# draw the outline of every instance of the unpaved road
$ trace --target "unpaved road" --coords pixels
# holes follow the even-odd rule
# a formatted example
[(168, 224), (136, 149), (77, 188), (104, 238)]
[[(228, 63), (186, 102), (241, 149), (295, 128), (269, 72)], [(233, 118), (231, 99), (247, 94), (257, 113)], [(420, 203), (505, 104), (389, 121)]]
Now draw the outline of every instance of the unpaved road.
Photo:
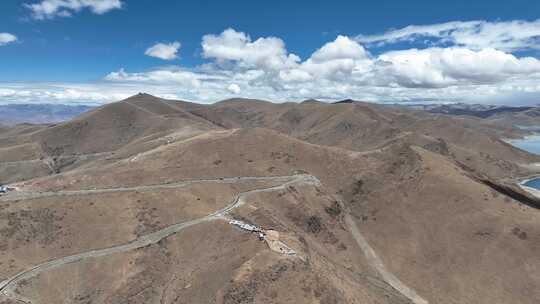
[[(128, 243), (123, 244), (102, 249), (93, 250), (52, 260), (35, 266), (1, 282), (0, 287), (1, 296), (10, 299), (22, 302), (29, 302), (29, 300), (15, 293), (17, 286), (20, 282), (34, 277), (46, 271), (86, 259), (92, 258), (96, 258), (141, 248), (154, 244), (186, 228), (197, 224), (214, 220), (225, 219), (226, 214), (243, 204), (246, 197), (257, 193), (285, 190), (287, 186), (294, 184), (317, 185), (321, 184), (316, 177), (309, 175), (293, 175), (291, 176), (267, 177), (239, 177), (223, 179), (196, 180), (183, 182), (187, 183), (215, 181), (222, 182), (230, 182), (248, 180), (282, 181), (281, 185), (243, 192), (237, 195), (226, 207), (204, 217), (197, 219), (176, 224), (150, 234), (142, 236)], [(154, 186), (142, 186), (143, 188), (150, 187), (162, 187), (166, 185), (158, 185)], [(103, 190), (92, 190), (95, 194), (95, 191), (109, 191), (113, 189), (107, 189)]]
[[(113, 156), (116, 152), (98, 152), (98, 153), (76, 154), (65, 154), (60, 157), (63, 158), (77, 158), (77, 160), (87, 160), (91, 158), (95, 158), (105, 156), (105, 157), (109, 156)], [(37, 163), (43, 163), (48, 161), (46, 157), (42, 158), (40, 158), (24, 160), (8, 161), (4, 162), (0, 162), (0, 166), (6, 165), (10, 165), (25, 164), (34, 162)]]
[(414, 290), (407, 286), (397, 278), (394, 274), (387, 270), (383, 262), (361, 233), (358, 228), (351, 215), (346, 213), (345, 218), (346, 224), (357, 243), (363, 252), (369, 264), (380, 276), (383, 280), (410, 300), (416, 304), (428, 304), (428, 301), (419, 296)]
[[(14, 194), (0, 198), (0, 201), (5, 201), (55, 196), (85, 195), (103, 193), (134, 191), (149, 191), (153, 190), (183, 187), (195, 183), (208, 182), (231, 183), (248, 180), (268, 181), (281, 182), (280, 185), (243, 192), (236, 195), (227, 206), (204, 217), (172, 225), (150, 234), (142, 236), (130, 242), (106, 248), (93, 250), (48, 261), (21, 272), (5, 280), (0, 283), (0, 299), (5, 298), (24, 303), (31, 303), (31, 301), (14, 292), (21, 281), (30, 279), (44, 272), (86, 259), (97, 258), (113, 254), (125, 252), (152, 245), (188, 227), (213, 220), (228, 220), (226, 217), (229, 212), (242, 205), (246, 197), (258, 193), (285, 190), (290, 184), (299, 184), (320, 186), (320, 182), (316, 177), (305, 174), (288, 176), (244, 177), (235, 177), (212, 179), (199, 179), (159, 185), (142, 186), (127, 188), (118, 188), (36, 193), (22, 193)], [(369, 264), (380, 276), (387, 283), (414, 303), (419, 304), (429, 304), (426, 300), (421, 297), (413, 290), (400, 281), (395, 275), (388, 271), (381, 260), (360, 232), (356, 224), (350, 215), (346, 213), (345, 218), (346, 224), (357, 243), (364, 254)]]
[(0, 197), (0, 202), (5, 201), (32, 200), (46, 197), (63, 196), (74, 196), (100, 194), (121, 192), (142, 191), (151, 191), (163, 189), (170, 189), (186, 187), (194, 183), (203, 183), (207, 182), (218, 183), (232, 183), (249, 180), (258, 181), (286, 181), (292, 177), (290, 176), (262, 176), (260, 177), (229, 177), (210, 179), (197, 179), (181, 181), (163, 184), (128, 187), (98, 189), (78, 190), (57, 191), (43, 192), (32, 192), (18, 191), (10, 192), (6, 195)]

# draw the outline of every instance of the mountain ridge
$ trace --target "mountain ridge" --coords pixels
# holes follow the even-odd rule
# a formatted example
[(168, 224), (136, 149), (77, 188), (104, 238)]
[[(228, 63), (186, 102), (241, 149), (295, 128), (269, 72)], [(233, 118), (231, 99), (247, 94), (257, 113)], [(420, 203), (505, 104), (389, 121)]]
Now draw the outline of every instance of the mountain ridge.
[[(1, 304), (19, 300), (53, 303), (90, 301), (113, 304), (131, 299), (137, 303), (173, 303), (176, 298), (188, 303), (443, 303), (537, 302), (540, 272), (529, 266), (539, 261), (540, 200), (515, 185), (515, 179), (540, 173), (531, 163), (540, 162), (540, 157), (521, 151), (501, 140), (501, 136), (521, 136), (528, 131), (476, 117), (464, 117), (360, 102), (326, 103), (313, 102), (277, 104), (246, 99), (233, 99), (209, 105), (162, 99), (144, 93), (91, 110), (69, 121), (53, 125), (21, 125), (0, 130), (0, 180), (17, 190), (0, 197), (0, 253), (7, 262), (0, 265)], [(262, 228), (296, 254), (288, 255), (274, 251), (256, 236), (239, 230), (228, 223), (232, 218)]]

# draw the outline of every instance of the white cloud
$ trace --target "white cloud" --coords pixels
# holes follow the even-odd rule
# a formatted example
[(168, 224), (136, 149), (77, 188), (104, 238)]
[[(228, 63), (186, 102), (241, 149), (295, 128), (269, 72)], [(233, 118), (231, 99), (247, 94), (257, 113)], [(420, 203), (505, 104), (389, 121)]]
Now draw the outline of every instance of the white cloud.
[(195, 87), (200, 86), (200, 81), (203, 79), (210, 79), (203, 74), (196, 73), (180, 69), (162, 69), (141, 73), (128, 73), (123, 69), (116, 72), (112, 72), (105, 77), (105, 80), (113, 82), (130, 83), (134, 83), (138, 82), (142, 83), (165, 84), (180, 84)]
[(229, 85), (227, 89), (232, 93), (237, 94), (238, 94), (242, 91), (241, 90), (240, 86), (234, 83), (230, 85)]
[(313, 76), (308, 72), (301, 69), (296, 68), (294, 69), (284, 70), (279, 72), (279, 75), (280, 79), (286, 82), (305, 82), (313, 80)]
[(42, 0), (41, 2), (32, 4), (24, 4), (31, 12), (33, 18), (37, 20), (52, 19), (56, 17), (68, 17), (84, 9), (89, 9), (96, 14), (103, 14), (116, 9), (121, 9), (123, 5), (122, 0)]
[(352, 77), (352, 73), (365, 73), (373, 63), (367, 51), (359, 44), (348, 37), (343, 36), (339, 36), (332, 42), (327, 43), (314, 52), (310, 58), (301, 64), (300, 69), (310, 74), (312, 77), (322, 79), (340, 79)]
[(165, 60), (172, 60), (178, 58), (178, 57), (177, 53), (181, 46), (180, 42), (174, 42), (170, 43), (159, 43), (149, 48), (145, 51), (145, 55)]
[(306, 82), (287, 82), (278, 88), (274, 87), (272, 81), (261, 77), (251, 81), (245, 72), (240, 74), (224, 72), (210, 75), (199, 75), (198, 81), (162, 81), (155, 77), (149, 82), (150, 76), (145, 74), (153, 72), (131, 73), (123, 72), (123, 76), (97, 83), (89, 84), (57, 83), (53, 84), (19, 83), (12, 84), (0, 83), (0, 104), (11, 103), (70, 103), (99, 104), (120, 100), (140, 92), (145, 92), (165, 98), (185, 100), (206, 103), (218, 101), (240, 93), (231, 92), (235, 84), (241, 87), (241, 97), (277, 101), (299, 101), (311, 98), (323, 100), (338, 100), (348, 98), (376, 102), (428, 102), (432, 103), (447, 102), (476, 102), (506, 104), (537, 104), (540, 99), (540, 76), (534, 75), (527, 77), (512, 77), (503, 82), (487, 84), (462, 84), (437, 87), (392, 85), (392, 82), (379, 84), (353, 80), (349, 81), (335, 81), (324, 79)]
[(34, 83), (24, 84), (19, 83), (13, 84), (6, 84), (4, 83), (0, 85), (0, 104), (27, 103), (31, 103), (90, 104), (97, 105), (106, 102), (110, 102), (126, 98), (132, 95), (131, 92), (127, 92), (119, 87), (112, 90), (106, 86), (100, 85), (78, 84), (38, 84)]
[(406, 41), (411, 42), (428, 39), (432, 39), (431, 43), (443, 45), (453, 45), (478, 50), (485, 48), (493, 48), (510, 52), (521, 50), (533, 49), (540, 50), (540, 19), (533, 21), (525, 21), (521, 20), (490, 22), (486, 21), (458, 21), (429, 25), (412, 25), (399, 29), (392, 30), (380, 35), (357, 36), (356, 40), (362, 43), (380, 45), (389, 44)]
[(341, 36), (323, 45), (304, 61), (288, 51), (283, 40), (275, 37), (262, 37), (253, 41), (247, 34), (229, 29), (218, 35), (207, 35), (202, 38), (203, 56), (209, 60), (199, 66), (190, 68), (175, 66), (162, 67), (146, 71), (127, 72), (123, 69), (109, 73), (102, 82), (91, 84), (0, 84), (0, 102), (50, 100), (70, 102), (95, 101), (108, 102), (143, 91), (160, 96), (200, 102), (214, 102), (234, 95), (278, 101), (292, 101), (313, 98), (325, 100), (334, 100), (348, 98), (378, 102), (491, 102), (511, 104), (540, 103), (540, 61), (532, 57), (520, 57), (510, 52), (493, 48), (435, 47), (390, 51), (377, 55), (370, 54), (360, 43), (351, 37)]
[(15, 42), (16, 40), (17, 42), (17, 38), (15, 35), (8, 33), (0, 33), (0, 46)]
[(283, 41), (275, 37), (267, 37), (259, 38), (253, 42), (249, 36), (244, 33), (228, 29), (219, 35), (207, 35), (202, 38), (203, 57), (214, 59), (221, 68), (239, 71), (261, 71), (260, 79), (269, 82), (273, 82), (273, 86), (280, 86), (280, 81), (289, 82), (306, 82), (315, 79), (348, 77), (356, 71), (365, 71), (367, 65), (372, 63), (366, 50), (358, 43), (345, 36), (338, 36), (335, 40), (324, 45), (312, 54), (308, 60), (301, 62), (299, 57), (288, 52)]
[(326, 44), (311, 55), (311, 60), (315, 62), (324, 62), (332, 60), (347, 59), (364, 59), (368, 57), (368, 55), (364, 48), (361, 45), (345, 36), (339, 35), (334, 41)]
[(284, 43), (281, 39), (274, 37), (260, 38), (254, 41), (246, 34), (229, 28), (224, 31), (219, 35), (204, 35), (202, 43), (203, 53), (203, 57), (216, 59), (219, 63), (233, 62), (244, 68), (248, 68), (255, 67), (272, 70), (279, 70), (288, 67), (294, 66), (300, 60), (299, 57), (293, 54), (288, 54)]
[(398, 85), (405, 87), (445, 87), (455, 85), (488, 84), (499, 83), (514, 77), (528, 77), (535, 74), (540, 74), (540, 61), (531, 57), (518, 58), (513, 55), (494, 49), (483, 49), (479, 51), (475, 51), (464, 48), (429, 48), (421, 50), (414, 49), (388, 52), (379, 56), (379, 69), (375, 75), (381, 80), (392, 80)]
[[(218, 36), (204, 36), (203, 49), (205, 56), (216, 60), (217, 65), (211, 63), (195, 69), (161, 69), (140, 73), (127, 73), (122, 70), (109, 75), (106, 80), (127, 83), (175, 85), (177, 91), (183, 98), (198, 101), (215, 101), (228, 96), (225, 92), (236, 94), (242, 93), (244, 97), (280, 100), (300, 100), (309, 98), (332, 99), (352, 98), (371, 101), (407, 102), (412, 101), (482, 101), (490, 98), (499, 102), (519, 102), (511, 96), (540, 96), (540, 60), (530, 57), (520, 58), (508, 53), (490, 48), (473, 50), (462, 47), (415, 49), (388, 52), (373, 57), (359, 43), (348, 37), (340, 36), (325, 44), (304, 61), (286, 62), (289, 55), (282, 40), (277, 44), (269, 43), (280, 47), (262, 54), (250, 44), (267, 42), (269, 38), (260, 38), (253, 43), (246, 34), (228, 30)], [(266, 64), (269, 62), (279, 62), (279, 64)]]

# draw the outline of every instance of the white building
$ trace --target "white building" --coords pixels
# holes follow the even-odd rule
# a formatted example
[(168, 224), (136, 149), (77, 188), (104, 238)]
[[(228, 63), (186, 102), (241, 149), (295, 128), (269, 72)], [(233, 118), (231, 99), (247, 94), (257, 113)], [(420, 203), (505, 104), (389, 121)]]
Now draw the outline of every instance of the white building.
[(228, 224), (234, 225), (242, 229), (252, 232), (261, 232), (262, 230), (262, 229), (256, 226), (245, 223), (241, 221), (236, 220), (232, 220), (228, 222), (230, 223)]

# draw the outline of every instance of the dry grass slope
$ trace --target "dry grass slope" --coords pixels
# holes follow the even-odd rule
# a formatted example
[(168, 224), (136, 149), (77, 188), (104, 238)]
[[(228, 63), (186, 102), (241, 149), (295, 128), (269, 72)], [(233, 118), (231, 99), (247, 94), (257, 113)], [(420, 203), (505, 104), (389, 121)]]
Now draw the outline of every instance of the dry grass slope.
[[(47, 261), (125, 244), (185, 221), (200, 219), (227, 205), (238, 193), (280, 185), (286, 177), (309, 173), (317, 183), (287, 184), (270, 191), (252, 193), (228, 216), (279, 232), (280, 240), (296, 251), (297, 256), (284, 256), (272, 251), (254, 235), (238, 230), (222, 220), (200, 222), (146, 246), (61, 265), (20, 282), (13, 296), (0, 296), (0, 304), (20, 299), (34, 303), (365, 303), (494, 303), (539, 303), (540, 210), (525, 204), (511, 190), (499, 192), (510, 179), (537, 173), (528, 165), (540, 159), (500, 141), (501, 134), (520, 135), (506, 124), (466, 117), (457, 118), (407, 109), (354, 102), (327, 104), (315, 101), (279, 104), (256, 100), (234, 99), (208, 105), (160, 99), (143, 93), (117, 103), (108, 104), (68, 122), (50, 126), (21, 125), (13, 128), (0, 128), (0, 180), (18, 187), (18, 192), (0, 196), (0, 276), (2, 280)], [(519, 118), (495, 118), (510, 121)]]

